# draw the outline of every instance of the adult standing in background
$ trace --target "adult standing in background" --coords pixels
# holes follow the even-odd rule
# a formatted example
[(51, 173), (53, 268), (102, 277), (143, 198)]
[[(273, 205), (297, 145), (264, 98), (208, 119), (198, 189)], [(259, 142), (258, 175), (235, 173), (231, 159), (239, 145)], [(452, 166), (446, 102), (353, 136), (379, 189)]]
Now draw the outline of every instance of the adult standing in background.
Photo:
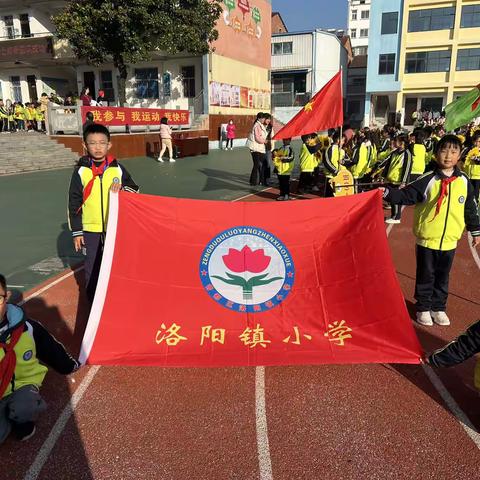
[(88, 94), (90, 94), (89, 88), (88, 87), (84, 87), (81, 92), (80, 95), (80, 99), (82, 103), (82, 106), (91, 106), (92, 102), (92, 97)]
[(266, 186), (266, 180), (264, 177), (264, 172), (263, 167), (266, 161), (266, 149), (267, 133), (265, 125), (266, 114), (259, 112), (247, 140), (247, 146), (249, 149), (252, 157), (253, 165), (250, 177), (250, 186), (256, 186), (260, 183)]
[(266, 146), (266, 151), (265, 162), (263, 166), (263, 172), (265, 181), (265, 185), (267, 185), (274, 167), (273, 168), (272, 154), (274, 142), (272, 139), (274, 135), (272, 119), (271, 115), (265, 112), (265, 125), (267, 134), (265, 148)]

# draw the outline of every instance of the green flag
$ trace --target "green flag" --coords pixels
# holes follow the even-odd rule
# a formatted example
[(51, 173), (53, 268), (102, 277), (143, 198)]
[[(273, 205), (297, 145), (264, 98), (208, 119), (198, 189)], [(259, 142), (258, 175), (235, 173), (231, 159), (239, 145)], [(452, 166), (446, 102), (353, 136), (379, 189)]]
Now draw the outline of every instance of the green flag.
[(445, 107), (446, 119), (445, 127), (447, 131), (455, 130), (456, 128), (469, 124), (475, 117), (480, 117), (480, 84), (469, 92)]

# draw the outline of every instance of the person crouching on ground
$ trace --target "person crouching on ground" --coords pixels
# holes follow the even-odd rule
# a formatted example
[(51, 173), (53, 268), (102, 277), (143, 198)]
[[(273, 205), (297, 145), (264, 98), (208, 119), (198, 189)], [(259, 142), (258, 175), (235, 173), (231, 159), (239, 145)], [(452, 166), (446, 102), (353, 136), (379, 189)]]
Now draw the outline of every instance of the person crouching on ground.
[(279, 201), (290, 200), (290, 179), (294, 166), (294, 153), (290, 144), (292, 139), (283, 139), (283, 148), (279, 148), (273, 151), (273, 162), (278, 178), (279, 182), (280, 196), (275, 200)]
[(157, 161), (163, 163), (163, 155), (166, 149), (168, 149), (169, 155), (169, 161), (173, 163), (175, 160), (173, 157), (172, 134), (171, 128), (168, 124), (168, 117), (162, 117), (160, 125), (160, 136), (162, 147)]
[(136, 193), (139, 189), (128, 172), (114, 157), (107, 155), (112, 145), (110, 141), (110, 134), (107, 128), (100, 124), (92, 124), (85, 129), (84, 136), (84, 147), (88, 154), (80, 158), (71, 178), (69, 193), (69, 203), (68, 208), (70, 227), (72, 231), (74, 246), (77, 252), (85, 248), (86, 255), (85, 262), (85, 275), (87, 296), (90, 302), (93, 302), (96, 287), (103, 253), (103, 248), (107, 225), (107, 217), (110, 191), (117, 192), (121, 189)]
[(437, 166), (433, 172), (426, 173), (414, 182), (401, 189), (389, 187), (381, 189), (386, 200), (397, 205), (416, 205), (414, 216), (414, 233), (416, 237), (416, 258), (417, 262), (415, 291), (416, 307), (416, 319), (419, 324), (430, 327), (434, 323), (444, 326), (451, 324), (446, 312), (446, 307), (448, 296), (449, 274), (453, 261), (458, 241), (461, 237), (466, 226), (473, 237), (472, 244), (474, 248), (480, 245), (480, 224), (477, 205), (472, 186), (467, 177), (457, 166), (461, 153), (461, 142), (455, 135), (446, 135), (440, 139), (436, 147), (435, 154)]
[(0, 444), (4, 442), (11, 432), (20, 440), (26, 440), (35, 434), (35, 423), (39, 415), (48, 407), (40, 395), (39, 391), (48, 369), (41, 362), (50, 366), (60, 374), (68, 375), (76, 371), (81, 366), (50, 333), (39, 323), (29, 319), (21, 308), (12, 304), (7, 304), (9, 294), (4, 276), (0, 274)]

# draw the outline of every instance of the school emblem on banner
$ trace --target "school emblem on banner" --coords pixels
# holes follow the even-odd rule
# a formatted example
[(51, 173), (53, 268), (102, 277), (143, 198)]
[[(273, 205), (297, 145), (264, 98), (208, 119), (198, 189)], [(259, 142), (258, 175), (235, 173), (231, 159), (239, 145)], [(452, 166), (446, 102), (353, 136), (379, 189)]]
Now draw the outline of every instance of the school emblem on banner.
[(284, 301), (292, 289), (295, 275), (293, 260), (286, 246), (274, 235), (260, 228), (249, 226), (239, 226), (227, 230), (220, 233), (210, 241), (202, 254), (200, 262), (200, 278), (203, 286), (210, 297), (221, 305), (230, 310), (241, 312), (258, 313), (274, 308)]

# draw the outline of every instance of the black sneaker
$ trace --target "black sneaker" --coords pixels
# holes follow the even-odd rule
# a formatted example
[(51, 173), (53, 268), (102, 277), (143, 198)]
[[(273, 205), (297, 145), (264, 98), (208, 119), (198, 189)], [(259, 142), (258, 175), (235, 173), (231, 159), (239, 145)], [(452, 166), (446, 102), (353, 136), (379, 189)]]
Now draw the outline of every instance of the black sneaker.
[(20, 441), (25, 441), (29, 439), (34, 435), (36, 431), (36, 427), (34, 422), (30, 422), (20, 423), (13, 422), (12, 431), (16, 438)]

